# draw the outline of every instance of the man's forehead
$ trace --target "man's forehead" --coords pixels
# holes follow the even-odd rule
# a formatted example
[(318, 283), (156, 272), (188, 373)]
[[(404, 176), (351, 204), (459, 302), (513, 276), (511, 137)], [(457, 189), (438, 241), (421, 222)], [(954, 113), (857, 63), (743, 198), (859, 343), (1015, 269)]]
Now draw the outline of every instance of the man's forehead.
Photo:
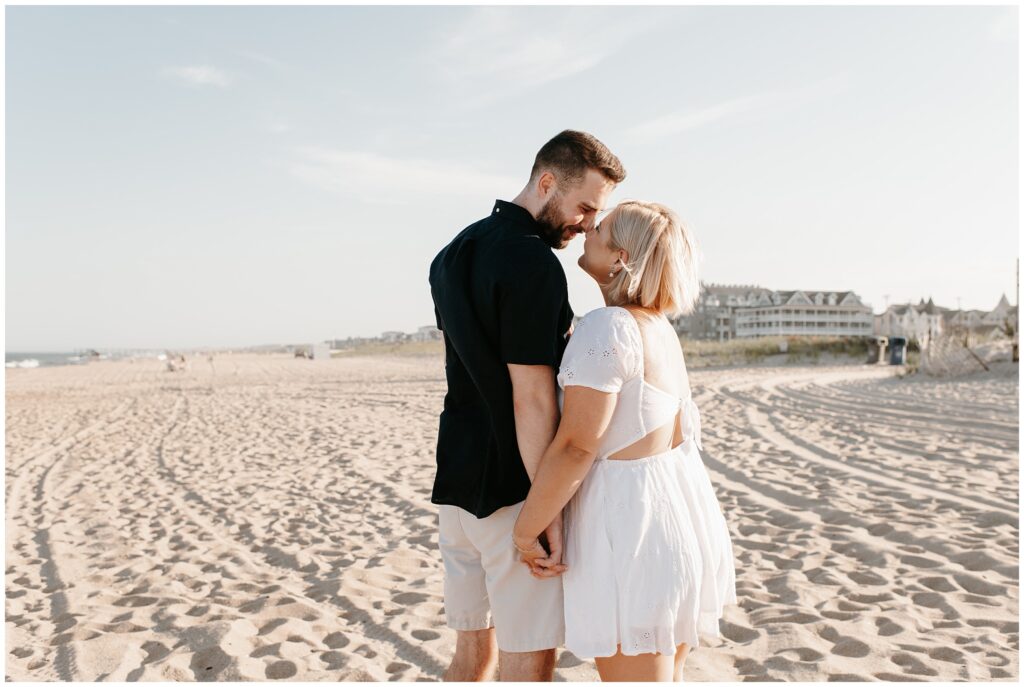
[(579, 202), (588, 206), (600, 212), (604, 210), (604, 204), (616, 184), (595, 170), (588, 170), (583, 182), (574, 190)]

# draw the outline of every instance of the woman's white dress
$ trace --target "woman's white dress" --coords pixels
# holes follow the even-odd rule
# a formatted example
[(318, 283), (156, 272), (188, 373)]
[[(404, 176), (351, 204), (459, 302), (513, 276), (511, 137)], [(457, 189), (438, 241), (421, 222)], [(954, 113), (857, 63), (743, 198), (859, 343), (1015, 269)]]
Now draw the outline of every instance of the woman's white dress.
[[(566, 542), (564, 559), (569, 569), (563, 574), (566, 634), (564, 647), (580, 658), (614, 656), (619, 644), (623, 654), (659, 653), (671, 655), (682, 642), (697, 650), (700, 636), (717, 638), (724, 605), (737, 603), (731, 537), (701, 456), (700, 417), (686, 381), (686, 397), (677, 398), (643, 380), (643, 346), (639, 328), (629, 310), (609, 306), (588, 313), (578, 324), (565, 351), (558, 374), (560, 404), (564, 387), (578, 384), (618, 394), (615, 411), (592, 467), (566, 509)], [(607, 460), (609, 456), (672, 420), (679, 410), (684, 443), (664, 453), (634, 460)]]

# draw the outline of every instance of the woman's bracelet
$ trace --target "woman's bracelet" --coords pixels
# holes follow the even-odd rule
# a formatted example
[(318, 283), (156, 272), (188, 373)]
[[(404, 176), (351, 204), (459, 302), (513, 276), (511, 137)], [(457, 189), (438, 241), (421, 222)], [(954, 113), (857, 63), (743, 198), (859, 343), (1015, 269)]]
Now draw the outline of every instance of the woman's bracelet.
[(532, 547), (527, 549), (520, 548), (516, 542), (514, 535), (512, 537), (512, 542), (515, 549), (520, 553), (529, 553), (532, 551)]

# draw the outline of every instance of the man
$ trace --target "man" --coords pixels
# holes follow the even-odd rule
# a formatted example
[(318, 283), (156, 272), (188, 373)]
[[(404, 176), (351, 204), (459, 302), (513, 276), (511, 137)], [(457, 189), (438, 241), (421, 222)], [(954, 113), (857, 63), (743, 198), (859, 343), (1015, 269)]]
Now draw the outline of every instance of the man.
[[(440, 548), (445, 568), (444, 606), (448, 625), (457, 631), (456, 653), (444, 679), (452, 681), (491, 680), (497, 662), (500, 680), (527, 681), (552, 680), (555, 650), (565, 639), (561, 578), (533, 576), (512, 547), (511, 532), (543, 453), (555, 434), (558, 422), (555, 376), (572, 322), (564, 271), (550, 248), (563, 249), (574, 236), (592, 228), (612, 189), (626, 177), (621, 163), (598, 139), (586, 133), (567, 130), (554, 137), (538, 151), (529, 181), (512, 202), (496, 201), (490, 216), (464, 229), (432, 260), (430, 282), (438, 327), (444, 332), (447, 390), (438, 435), (436, 476), (431, 501), (439, 505)], [(561, 516), (545, 531), (550, 567), (559, 567), (562, 545)]]

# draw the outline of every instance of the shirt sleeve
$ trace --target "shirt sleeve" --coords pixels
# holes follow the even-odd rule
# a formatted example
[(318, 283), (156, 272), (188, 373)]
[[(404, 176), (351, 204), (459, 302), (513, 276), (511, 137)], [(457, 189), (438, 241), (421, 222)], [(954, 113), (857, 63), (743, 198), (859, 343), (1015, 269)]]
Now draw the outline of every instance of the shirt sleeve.
[(551, 261), (545, 260), (528, 271), (506, 279), (499, 286), (499, 303), (500, 351), (503, 362), (513, 364), (558, 366), (563, 341), (568, 325), (562, 326), (568, 301), (567, 285), (561, 266), (553, 256)]
[(584, 386), (608, 393), (618, 393), (624, 384), (638, 373), (638, 355), (642, 355), (642, 348), (635, 322), (629, 312), (614, 308), (601, 308), (590, 313), (579, 322), (567, 346), (559, 369), (558, 380), (560, 386)]

